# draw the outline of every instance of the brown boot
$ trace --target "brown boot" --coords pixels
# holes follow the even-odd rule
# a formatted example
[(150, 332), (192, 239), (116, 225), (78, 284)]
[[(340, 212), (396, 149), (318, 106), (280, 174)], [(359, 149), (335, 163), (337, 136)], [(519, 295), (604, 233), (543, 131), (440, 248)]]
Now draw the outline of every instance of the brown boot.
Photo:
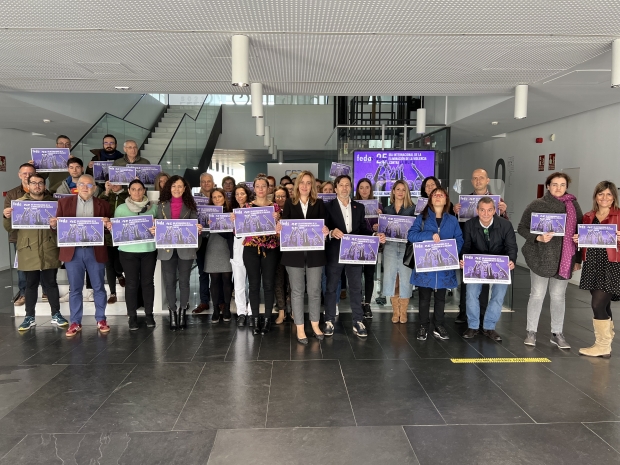
[(390, 298), (392, 304), (393, 310), (392, 323), (398, 323), (399, 321), (400, 310), (399, 309), (399, 298), (396, 296), (394, 296)]
[(407, 323), (407, 310), (410, 299), (408, 298), (402, 299), (404, 298), (399, 298), (400, 304), (400, 323), (405, 324), (403, 323)]
[(279, 325), (283, 323), (285, 319), (285, 310), (279, 310), (279, 314), (275, 322), (276, 325)]
[(595, 337), (595, 342), (593, 346), (586, 348), (579, 349), (579, 354), (587, 356), (609, 358), (611, 355), (611, 343), (613, 339), (612, 331), (611, 319), (607, 320), (595, 320), (593, 322)]

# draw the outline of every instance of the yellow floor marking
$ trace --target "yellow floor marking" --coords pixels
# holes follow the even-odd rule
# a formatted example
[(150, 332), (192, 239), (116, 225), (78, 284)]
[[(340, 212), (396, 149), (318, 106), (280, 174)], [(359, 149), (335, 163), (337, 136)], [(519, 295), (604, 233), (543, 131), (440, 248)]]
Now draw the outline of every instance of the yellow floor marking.
[(454, 363), (549, 363), (552, 361), (547, 358), (454, 358), (450, 360)]

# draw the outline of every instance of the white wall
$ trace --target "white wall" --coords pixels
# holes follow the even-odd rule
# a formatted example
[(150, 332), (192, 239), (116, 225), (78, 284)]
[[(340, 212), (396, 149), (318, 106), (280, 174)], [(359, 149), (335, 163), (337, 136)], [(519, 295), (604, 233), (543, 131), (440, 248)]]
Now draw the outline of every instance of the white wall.
[[(553, 172), (548, 170), (548, 157), (550, 153), (556, 153), (556, 171), (578, 168), (579, 174), (578, 186), (569, 187), (569, 191), (576, 196), (584, 212), (591, 210), (594, 186), (602, 180), (608, 179), (620, 185), (620, 103), (510, 133), (505, 138), (453, 148), (451, 153), (450, 176), (451, 182), (458, 178), (469, 179), (474, 168), (484, 168), (493, 177), (497, 160), (502, 158), (506, 165), (506, 200), (511, 220), (516, 229), (525, 208), (536, 196), (538, 184), (543, 184), (547, 176)], [(538, 156), (545, 154), (545, 171), (538, 172)], [(542, 137), (545, 141), (541, 144), (535, 143), (536, 137)], [(518, 259), (518, 264), (526, 266), (521, 254)], [(510, 172), (511, 158), (514, 159), (514, 171)], [(550, 141), (550, 134), (556, 134), (555, 142)], [(519, 247), (525, 241), (518, 236)]]

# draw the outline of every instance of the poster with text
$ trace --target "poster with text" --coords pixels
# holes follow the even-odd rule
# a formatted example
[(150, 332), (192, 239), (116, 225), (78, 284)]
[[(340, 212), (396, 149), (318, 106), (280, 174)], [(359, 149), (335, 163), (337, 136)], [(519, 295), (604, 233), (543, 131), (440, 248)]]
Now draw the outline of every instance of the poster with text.
[(49, 218), (56, 217), (57, 201), (27, 201), (13, 200), (11, 203), (12, 212), (11, 213), (11, 221), (12, 229), (49, 229)]
[(379, 246), (379, 237), (375, 236), (364, 236), (345, 234), (341, 240), (339, 254), (339, 263), (344, 264), (354, 264), (359, 265), (372, 264), (376, 264)]
[(111, 232), (114, 246), (128, 245), (142, 243), (148, 243), (155, 242), (155, 238), (151, 233), (149, 229), (154, 226), (154, 221), (152, 215), (140, 215), (136, 216), (117, 218), (111, 218), (112, 228)]
[(482, 197), (490, 197), (493, 201), (495, 205), (496, 212), (499, 216), (499, 211), (500, 195), (459, 195), (459, 202), (461, 206), (458, 216), (460, 222), (465, 222), (470, 219), (478, 216), (477, 209), (477, 205), (479, 201)]
[(78, 217), (60, 217), (57, 221), (57, 227), (58, 247), (88, 246), (100, 246), (104, 245), (104, 227), (103, 218), (99, 217), (88, 218)]
[(348, 165), (340, 163), (334, 162), (332, 162), (330, 169), (330, 177), (334, 177), (335, 178), (342, 175), (346, 175), (350, 176), (351, 174), (351, 167)]
[(59, 199), (63, 198), (72, 197), (78, 194), (68, 194), (54, 193), (53, 196), (54, 198)]
[(155, 225), (156, 248), (170, 249), (171, 248), (198, 248), (198, 224), (196, 219), (156, 219)]
[(455, 239), (450, 239), (446, 240), (440, 240), (439, 242), (429, 241), (419, 242), (413, 243), (415, 262), (415, 268), (417, 272), (428, 272), (455, 269), (460, 269), (457, 244)]
[(487, 255), (479, 255), (467, 254), (463, 256), (464, 265), (463, 274), (465, 283), (511, 284), (511, 275), (509, 265), (509, 256)]
[(378, 224), (378, 233), (384, 233), (387, 241), (402, 242), (407, 242), (407, 236), (409, 230), (415, 221), (415, 217), (411, 216), (389, 215), (379, 215)]
[(617, 230), (615, 224), (578, 224), (578, 248), (618, 248), (617, 237)]
[(555, 236), (565, 236), (566, 220), (566, 214), (544, 213), (531, 213), (531, 220), (530, 233), (537, 234), (554, 233)]
[(31, 157), (36, 171), (41, 173), (46, 172), (67, 172), (67, 164), (70, 154), (70, 149), (66, 148), (31, 148)]
[(414, 213), (414, 215), (419, 216), (422, 212), (422, 211), (428, 203), (429, 198), (419, 197), (417, 200), (416, 207)]
[(116, 166), (110, 166), (108, 171), (109, 175), (109, 180), (111, 184), (116, 185), (129, 185), (136, 177), (136, 170), (134, 166), (128, 166), (124, 167)]
[(210, 205), (205, 203), (201, 200), (196, 202), (197, 206), (198, 218), (198, 222), (204, 227), (208, 227), (208, 216), (213, 213), (223, 213), (223, 207), (221, 206)]
[(365, 211), (365, 218), (376, 218), (380, 214), (379, 205), (379, 200), (374, 199), (372, 200), (357, 200), (355, 201), (363, 205), (364, 205)]
[(95, 182), (100, 183), (104, 183), (108, 180), (109, 174), (109, 168), (113, 165), (114, 161), (94, 161), (93, 164), (93, 177), (95, 178)]
[(324, 238), (322, 230), (324, 225), (324, 219), (319, 219), (315, 220), (281, 220), (282, 229), (280, 235), (280, 251), (297, 251), (324, 250)]
[(275, 210), (273, 206), (255, 207), (234, 209), (235, 219), (235, 232), (236, 236), (241, 237), (269, 235), (275, 234), (275, 220), (273, 216)]
[(193, 194), (194, 199), (197, 205), (198, 205), (199, 202), (204, 205), (208, 205), (211, 203), (210, 198), (210, 197), (205, 196), (201, 193), (199, 192)]
[(234, 226), (233, 222), (231, 218), (231, 213), (211, 213), (208, 215), (209, 223), (209, 228), (210, 232), (214, 233), (227, 232), (234, 232)]
[(135, 169), (136, 177), (142, 181), (145, 186), (154, 186), (155, 180), (157, 176), (162, 170), (161, 165), (135, 165)]
[(254, 192), (254, 182), (245, 182), (246, 187), (252, 192)]
[(337, 198), (337, 194), (333, 193), (319, 193), (317, 194), (318, 198), (322, 199), (324, 203), (330, 202), (331, 201)]

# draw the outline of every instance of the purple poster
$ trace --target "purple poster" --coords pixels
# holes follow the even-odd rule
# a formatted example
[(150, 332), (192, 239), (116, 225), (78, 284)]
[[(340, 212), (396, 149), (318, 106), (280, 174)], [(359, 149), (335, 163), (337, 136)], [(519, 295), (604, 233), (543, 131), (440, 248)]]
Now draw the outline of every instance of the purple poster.
[(412, 196), (420, 196), (421, 184), (426, 177), (434, 175), (435, 169), (435, 151), (354, 151), (354, 185), (357, 185), (358, 181), (364, 178), (370, 179), (373, 184), (374, 196), (389, 196), (393, 183), (397, 180), (404, 180), (408, 185)]
[(198, 222), (204, 227), (208, 227), (208, 223), (207, 223), (209, 215), (215, 213), (223, 213), (223, 206), (216, 206), (205, 203), (202, 199), (209, 199), (203, 196), (200, 201), (196, 201), (198, 214)]
[(155, 242), (155, 238), (151, 233), (149, 229), (154, 226), (154, 221), (152, 215), (140, 215), (136, 216), (117, 218), (111, 218), (112, 228), (111, 232), (114, 246), (119, 246), (128, 244), (147, 243)]
[(56, 217), (57, 201), (27, 201), (13, 200), (11, 203), (12, 212), (11, 213), (11, 219), (12, 229), (49, 229), (49, 218)]
[(542, 213), (531, 213), (531, 220), (530, 233), (537, 234), (554, 233), (555, 236), (565, 236), (566, 220), (566, 214)]
[(68, 194), (54, 193), (53, 196), (54, 198), (59, 199), (68, 197), (72, 197), (78, 194)]
[(214, 233), (225, 232), (234, 232), (234, 225), (231, 219), (231, 213), (210, 213), (208, 216), (209, 224), (209, 228), (210, 232)]
[(335, 177), (333, 178), (343, 175), (349, 175), (350, 177), (351, 171), (351, 167), (348, 165), (340, 163), (332, 162), (330, 170), (330, 177)]
[(136, 168), (133, 166), (119, 167), (121, 166), (109, 166), (109, 180), (111, 184), (116, 185), (127, 185), (136, 178)]
[(355, 201), (365, 206), (365, 218), (376, 218), (380, 214), (379, 205), (379, 200), (376, 199), (372, 200), (357, 200)]
[(344, 264), (354, 264), (358, 265), (371, 264), (376, 264), (379, 245), (379, 236), (364, 236), (345, 234), (341, 240), (339, 255), (339, 263)]
[(154, 186), (155, 180), (157, 176), (162, 170), (161, 165), (135, 165), (135, 169), (136, 177), (140, 179), (145, 186)]
[(324, 238), (322, 230), (324, 225), (324, 219), (319, 219), (315, 220), (281, 220), (282, 229), (280, 235), (280, 251), (293, 251), (324, 250)]
[(251, 192), (254, 192), (254, 182), (246, 182), (244, 183)]
[(39, 172), (67, 172), (67, 164), (70, 154), (70, 149), (66, 148), (31, 148), (31, 157), (33, 161), (35, 169)]
[(408, 232), (415, 220), (415, 217), (411, 216), (389, 215), (379, 215), (378, 226), (378, 232), (385, 234), (387, 241), (402, 242), (407, 242), (407, 238)]
[(578, 248), (618, 248), (616, 224), (578, 224)]
[(366, 217), (365, 219), (368, 231), (374, 231), (373, 226), (376, 224), (378, 224), (378, 220), (379, 218), (377, 215), (376, 217), (370, 218)]
[(318, 198), (322, 199), (324, 203), (329, 202), (337, 198), (337, 194), (333, 193), (319, 193), (317, 194)]
[(233, 192), (225, 192), (225, 196), (227, 201), (229, 202), (231, 201), (233, 196)]
[(499, 209), (500, 195), (459, 195), (459, 202), (461, 206), (458, 216), (460, 222), (465, 222), (470, 219), (478, 216), (477, 209), (477, 205), (479, 200), (483, 197), (490, 197), (494, 201), (495, 205), (496, 212), (499, 216)]
[(94, 161), (93, 164), (93, 176), (96, 182), (103, 183), (108, 180), (110, 166), (112, 166), (114, 162), (112, 161)]
[(422, 212), (422, 211), (428, 203), (429, 198), (419, 197), (417, 200), (416, 207), (414, 213), (414, 215), (419, 216)]
[(165, 249), (172, 248), (198, 248), (198, 224), (196, 219), (174, 219), (170, 220), (162, 219), (155, 220), (156, 235), (156, 248), (161, 248)]
[(428, 272), (455, 269), (460, 269), (456, 239), (449, 239), (447, 240), (442, 240), (438, 242), (430, 241), (419, 242), (413, 243), (415, 262), (415, 268), (417, 272)]
[(202, 195), (203, 194), (199, 192), (194, 194), (194, 199), (197, 205), (199, 205), (199, 203), (203, 205), (210, 205), (211, 202), (209, 197)]
[(275, 210), (272, 205), (267, 207), (255, 207), (234, 209), (235, 219), (235, 234), (239, 237), (257, 236), (266, 235), (272, 235), (276, 234), (275, 229), (275, 220), (273, 216)]
[(104, 225), (102, 217), (87, 218), (81, 217), (60, 217), (57, 224), (58, 246), (61, 247), (84, 246), (99, 246), (104, 245)]
[(468, 283), (511, 284), (511, 276), (509, 266), (509, 257), (496, 255), (471, 255), (467, 254), (463, 255), (464, 267), (464, 277), (463, 282)]

